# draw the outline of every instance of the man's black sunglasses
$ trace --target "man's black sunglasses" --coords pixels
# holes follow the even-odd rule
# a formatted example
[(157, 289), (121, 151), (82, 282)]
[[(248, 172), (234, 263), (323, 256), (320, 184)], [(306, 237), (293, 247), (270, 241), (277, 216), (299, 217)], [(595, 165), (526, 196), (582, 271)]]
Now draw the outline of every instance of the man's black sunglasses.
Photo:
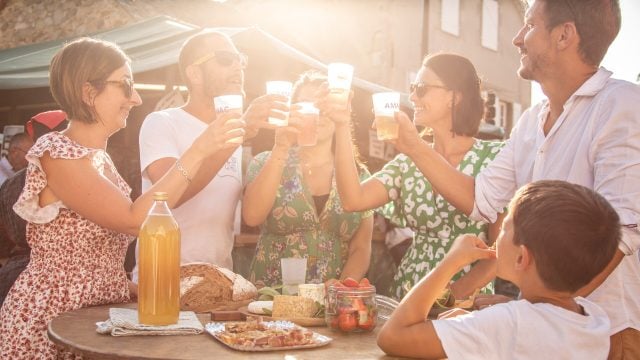
[(420, 82), (421, 83), (411, 83), (410, 86), (410, 93), (411, 93), (415, 92), (418, 97), (420, 98), (424, 96), (428, 90), (428, 89), (433, 88), (448, 89), (448, 88), (442, 85), (433, 85)]

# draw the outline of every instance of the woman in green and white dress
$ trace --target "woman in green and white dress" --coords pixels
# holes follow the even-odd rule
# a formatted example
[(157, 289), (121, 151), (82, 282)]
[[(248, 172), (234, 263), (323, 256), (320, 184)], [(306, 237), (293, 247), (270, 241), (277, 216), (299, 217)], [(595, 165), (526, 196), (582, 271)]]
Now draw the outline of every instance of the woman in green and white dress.
[[(400, 154), (366, 181), (360, 181), (353, 157), (349, 129), (349, 114), (326, 101), (324, 109), (336, 124), (336, 180), (343, 206), (348, 211), (361, 211), (383, 207), (382, 214), (400, 227), (410, 227), (415, 233), (413, 242), (406, 253), (395, 275), (391, 294), (400, 299), (444, 257), (456, 236), (469, 233), (475, 234), (492, 244), (497, 236), (501, 219), (494, 224), (473, 221), (456, 209), (437, 193), (408, 156)], [(411, 90), (410, 99), (414, 106), (414, 124), (432, 129), (434, 149), (450, 163), (466, 174), (474, 176), (496, 156), (503, 144), (475, 139), (483, 115), (484, 105), (480, 92), (480, 82), (474, 67), (468, 59), (454, 54), (439, 54), (426, 57)], [(450, 287), (456, 299), (463, 299), (473, 294), (475, 290), (485, 287), (495, 277), (495, 260), (486, 260), (463, 270), (457, 275)], [(492, 288), (490, 284), (483, 290), (491, 292)]]

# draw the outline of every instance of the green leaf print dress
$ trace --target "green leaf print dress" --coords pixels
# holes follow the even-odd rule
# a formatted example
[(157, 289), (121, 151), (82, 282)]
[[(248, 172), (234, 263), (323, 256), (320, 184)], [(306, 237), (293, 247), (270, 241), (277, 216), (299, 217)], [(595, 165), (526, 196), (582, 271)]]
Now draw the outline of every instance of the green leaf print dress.
[[(250, 272), (250, 282), (261, 280), (268, 286), (282, 284), (280, 259), (289, 257), (302, 258), (307, 257), (307, 267), (306, 282), (323, 282), (331, 278), (339, 278), (342, 269), (348, 257), (348, 248), (351, 238), (359, 228), (361, 220), (372, 215), (372, 211), (347, 213), (343, 211), (337, 190), (334, 175), (329, 196), (322, 213), (317, 214), (312, 194), (305, 184), (299, 164), (297, 148), (292, 148), (286, 163), (273, 207), (262, 226)], [(258, 154), (251, 162), (247, 171), (247, 182), (253, 181), (257, 176), (272, 152), (268, 151)], [(366, 179), (371, 175), (363, 169), (360, 179)]]
[[(415, 233), (412, 245), (407, 250), (395, 275), (391, 293), (398, 299), (402, 299), (410, 289), (439, 263), (450, 248), (453, 242), (459, 235), (469, 233), (477, 235), (486, 241), (488, 223), (474, 221), (452, 206), (440, 195), (435, 195), (430, 184), (410, 158), (401, 153), (384, 166), (380, 171), (373, 175), (386, 187), (391, 201), (382, 207), (382, 214), (398, 227), (410, 227)], [(474, 177), (493, 160), (505, 143), (476, 140), (473, 146), (466, 154), (458, 166), (459, 171)], [(455, 276), (454, 281), (472, 268), (468, 266)]]

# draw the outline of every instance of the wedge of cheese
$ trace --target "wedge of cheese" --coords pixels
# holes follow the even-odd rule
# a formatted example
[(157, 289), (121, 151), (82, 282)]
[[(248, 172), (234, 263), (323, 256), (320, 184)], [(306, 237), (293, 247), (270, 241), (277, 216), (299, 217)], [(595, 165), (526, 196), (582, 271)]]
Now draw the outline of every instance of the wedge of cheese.
[(298, 318), (307, 318), (312, 317), (318, 312), (318, 306), (314, 300), (307, 298), (298, 296), (278, 295), (274, 297), (273, 304), (273, 309), (272, 316), (275, 317)]
[(273, 301), (255, 301), (248, 304), (248, 311), (255, 314), (259, 314), (264, 315), (268, 313), (264, 310), (266, 309), (271, 312), (272, 312), (273, 308)]

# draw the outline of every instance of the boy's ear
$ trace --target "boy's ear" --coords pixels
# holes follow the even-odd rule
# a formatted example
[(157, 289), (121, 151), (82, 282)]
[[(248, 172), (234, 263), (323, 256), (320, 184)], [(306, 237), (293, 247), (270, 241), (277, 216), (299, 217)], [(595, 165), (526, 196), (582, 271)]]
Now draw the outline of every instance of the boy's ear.
[(519, 253), (516, 259), (516, 263), (515, 265), (517, 270), (523, 270), (530, 266), (533, 262), (533, 258), (531, 253), (528, 248), (524, 245), (521, 245), (517, 248), (519, 249)]

